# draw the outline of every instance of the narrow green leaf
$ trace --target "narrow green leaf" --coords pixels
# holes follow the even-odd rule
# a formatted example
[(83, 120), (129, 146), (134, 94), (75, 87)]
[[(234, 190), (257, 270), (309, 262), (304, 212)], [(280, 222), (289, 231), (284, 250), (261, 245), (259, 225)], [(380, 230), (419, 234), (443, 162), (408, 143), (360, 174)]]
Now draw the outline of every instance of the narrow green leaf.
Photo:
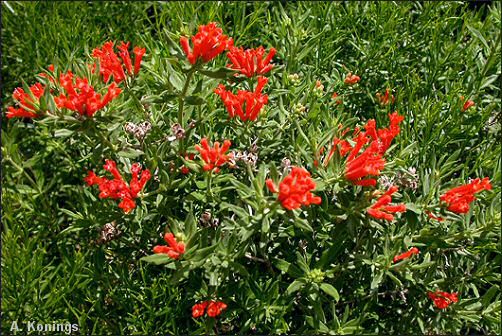
[(163, 254), (154, 254), (141, 258), (140, 260), (157, 265), (165, 264), (172, 261), (173, 259), (168, 256), (169, 255)]
[(321, 290), (322, 290), (327, 294), (333, 297), (337, 303), (339, 300), (339, 294), (337, 290), (330, 284), (326, 283), (322, 283), (320, 286)]

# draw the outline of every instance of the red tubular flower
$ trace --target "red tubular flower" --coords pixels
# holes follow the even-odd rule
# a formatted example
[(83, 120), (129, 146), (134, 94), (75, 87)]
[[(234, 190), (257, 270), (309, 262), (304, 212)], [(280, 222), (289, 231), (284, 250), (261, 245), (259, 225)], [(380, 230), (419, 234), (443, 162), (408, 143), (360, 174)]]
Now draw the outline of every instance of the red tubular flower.
[(220, 96), (229, 114), (230, 118), (233, 118), (237, 116), (243, 121), (255, 121), (264, 105), (268, 103), (268, 96), (262, 94), (263, 88), (269, 79), (263, 77), (258, 77), (258, 84), (254, 92), (239, 90), (236, 96), (231, 92), (226, 90), (224, 85), (221, 84), (213, 91)]
[(117, 48), (119, 52), (118, 56), (114, 50), (114, 41), (107, 41), (101, 48), (97, 48), (93, 50), (92, 56), (100, 61), (100, 66), (99, 72), (103, 77), (104, 82), (108, 82), (111, 76), (115, 82), (119, 83), (126, 79), (126, 72), (124, 71), (124, 67), (129, 75), (137, 75), (139, 71), (142, 58), (147, 49), (143, 48), (135, 47), (133, 51), (135, 55), (134, 71), (133, 68), (132, 62), (129, 51), (130, 42), (122, 42)]
[(415, 247), (413, 247), (408, 250), (408, 251), (401, 254), (393, 258), (393, 262), (395, 263), (401, 260), (404, 260), (409, 258), (413, 255), (419, 254), (419, 249)]
[(100, 61), (100, 68), (99, 70), (101, 76), (102, 75), (105, 82), (109, 82), (108, 81), (111, 76), (117, 84), (124, 80), (126, 76), (123, 68), (122, 63), (117, 55), (114, 50), (114, 41), (107, 41), (101, 48), (94, 48), (92, 56)]
[(368, 140), (365, 136), (358, 136), (357, 141), (354, 147), (351, 151), (346, 161), (345, 178), (353, 183), (353, 184), (363, 186), (376, 186), (376, 178), (368, 178), (371, 176), (375, 176), (380, 175), (380, 171), (384, 168), (386, 162), (381, 153), (379, 153), (379, 146), (377, 141), (373, 141), (360, 155), (357, 154), (362, 147)]
[(474, 101), (470, 100), (466, 100), (465, 102), (465, 98), (466, 97), (462, 96), (460, 98), (464, 103), (462, 108), (462, 112), (464, 112), (471, 107), (476, 105), (475, 104)]
[(220, 301), (210, 301), (207, 307), (207, 315), (211, 317), (215, 317), (221, 314), (221, 312), (227, 308), (227, 305), (224, 303)]
[(107, 90), (107, 92), (103, 98), (101, 104), (103, 106), (105, 106), (114, 99), (117, 98), (122, 91), (116, 84), (117, 83), (111, 83)]
[(479, 192), (483, 190), (491, 190), (492, 188), (488, 176), (482, 179), (478, 178), (474, 179), (471, 183), (464, 185), (456, 187), (448, 191), (440, 197), (441, 201), (445, 202), (447, 206), (447, 209), (458, 214), (463, 214), (468, 212), (470, 208), (470, 203), (474, 201), (475, 199), (474, 195)]
[(138, 194), (143, 188), (147, 181), (151, 178), (151, 174), (149, 170), (141, 170), (141, 166), (137, 163), (134, 163), (131, 167), (131, 171), (132, 177), (129, 184), (130, 188), (131, 197), (136, 198)]
[(402, 212), (406, 211), (406, 206), (403, 204), (393, 205), (389, 205), (392, 200), (391, 196), (399, 189), (395, 186), (391, 186), (371, 207), (367, 209), (367, 214), (376, 219), (384, 219), (388, 221), (393, 221), (394, 217), (392, 213)]
[(69, 71), (65, 74), (60, 74), (60, 84), (66, 92), (66, 95), (61, 93), (59, 97), (55, 97), (55, 102), (58, 108), (65, 108), (77, 112), (81, 115), (92, 117), (94, 113), (103, 108), (123, 91), (113, 83), (108, 87), (108, 91), (103, 98), (101, 94), (97, 93), (92, 86), (88, 84), (88, 79), (76, 77), (75, 84), (73, 81), (73, 75), (71, 71)]
[(273, 68), (273, 64), (269, 64), (276, 53), (276, 48), (271, 48), (267, 56), (265, 56), (265, 49), (261, 46), (255, 49), (245, 49), (232, 46), (227, 54), (227, 56), (232, 63), (229, 67), (238, 71), (247, 77), (250, 78), (256, 75), (262, 75), (268, 72)]
[(349, 72), (344, 80), (344, 83), (348, 85), (352, 85), (355, 84), (360, 81), (360, 77), (356, 75), (353, 75), (352, 72)]
[(468, 100), (464, 103), (463, 107), (463, 111), (465, 111), (471, 107), (476, 105), (475, 104), (472, 100)]
[(379, 101), (380, 104), (383, 105), (387, 105), (391, 102), (393, 103), (395, 102), (395, 98), (394, 96), (390, 94), (390, 90), (388, 87), (383, 95), (382, 96), (379, 92), (375, 94), (377, 95), (376, 96)]
[(13, 93), (13, 98), (17, 101), (20, 106), (19, 108), (15, 108), (10, 105), (6, 114), (6, 118), (21, 117), (35, 118), (39, 116), (37, 104), (38, 106), (40, 98), (43, 95), (45, 88), (42, 84), (36, 83), (30, 87), (30, 93), (26, 93), (21, 87), (16, 88)]
[(134, 73), (136, 76), (139, 72), (140, 68), (142, 59), (146, 52), (146, 48), (141, 48), (137, 46), (135, 48), (134, 46), (133, 53), (135, 54)]
[(209, 303), (208, 301), (206, 301), (199, 303), (195, 304), (192, 308), (192, 316), (193, 318), (197, 318), (203, 316), (205, 312), (205, 310)]
[[(338, 137), (334, 137), (333, 144), (331, 149), (329, 153), (326, 157), (324, 161), (324, 166), (326, 167), (329, 163), (332, 157), (337, 150), (343, 158), (347, 153), (351, 151), (352, 147), (348, 141), (347, 140), (343, 140)], [(350, 130), (349, 126), (342, 131), (340, 136), (343, 137)], [(338, 129), (340, 129), (344, 126), (340, 123)]]
[(400, 124), (404, 119), (404, 117), (399, 115), (396, 111), (395, 113), (389, 114), (390, 124), (388, 128), (380, 129), (378, 131), (378, 138), (381, 144), (380, 150), (381, 154), (384, 154), (391, 144), (393, 140), (400, 132)]
[(203, 316), (205, 312), (206, 312), (209, 317), (213, 317), (213, 318), (220, 315), (222, 311), (226, 309), (227, 305), (223, 302), (210, 300), (195, 304), (192, 308), (192, 316), (193, 318), (197, 318)]
[(121, 43), (117, 48), (120, 52), (119, 51), (119, 55), (122, 60), (125, 67), (125, 68), (129, 74), (133, 74), (132, 63), (128, 49), (129, 49), (130, 42), (124, 43), (126, 42), (121, 42)]
[(315, 196), (310, 192), (315, 189), (316, 185), (309, 172), (303, 168), (297, 167), (293, 167), (291, 173), (282, 180), (279, 185), (279, 190), (270, 178), (266, 182), (267, 188), (273, 193), (279, 193), (278, 199), (284, 208), (291, 210), (297, 209), (304, 205), (308, 206), (311, 204), (320, 204), (322, 200), (319, 196)]
[(279, 193), (279, 190), (274, 183), (272, 179), (267, 179), (266, 181), (266, 185), (269, 190), (273, 193)]
[(118, 205), (125, 213), (128, 213), (132, 211), (136, 206), (136, 204), (134, 200), (128, 197), (124, 197)]
[(202, 159), (206, 164), (202, 167), (206, 171), (214, 170), (215, 173), (219, 172), (219, 167), (225, 164), (232, 156), (232, 154), (225, 154), (231, 146), (230, 140), (225, 140), (222, 147), (220, 148), (220, 142), (215, 142), (213, 148), (210, 147), (206, 138), (202, 138), (201, 141), (201, 146), (195, 144), (195, 148), (200, 154)]
[(188, 38), (183, 36), (180, 39), (181, 46), (186, 55), (188, 60), (191, 64), (195, 64), (199, 58), (202, 58), (204, 62), (208, 62), (233, 45), (233, 40), (224, 34), (221, 28), (218, 28), (216, 23), (212, 22), (198, 27), (198, 33), (191, 38), (193, 46), (193, 51), (190, 47)]
[[(133, 164), (131, 168), (132, 178), (130, 182), (126, 183), (118, 170), (114, 161), (110, 160), (106, 160), (105, 165), (102, 167), (113, 175), (114, 179), (110, 180), (104, 177), (97, 176), (93, 171), (89, 171), (88, 175), (84, 180), (89, 186), (98, 185), (100, 192), (99, 197), (102, 198), (121, 199), (119, 206), (126, 214), (133, 210), (136, 206), (134, 199), (137, 198), (139, 192), (143, 189), (145, 185), (151, 177), (150, 171), (146, 169), (142, 171), (138, 163)], [(141, 175), (139, 179), (137, 177)]]
[(178, 259), (185, 251), (185, 244), (181, 242), (177, 242), (174, 235), (171, 233), (166, 233), (164, 236), (164, 240), (167, 242), (168, 246), (162, 245), (158, 245), (154, 247), (153, 252), (157, 254), (167, 254), (170, 258), (174, 259)]
[(438, 290), (434, 293), (435, 292), (428, 292), (428, 296), (433, 302), (436, 307), (440, 309), (446, 309), (450, 304), (458, 302), (458, 293), (451, 293), (443, 292)]

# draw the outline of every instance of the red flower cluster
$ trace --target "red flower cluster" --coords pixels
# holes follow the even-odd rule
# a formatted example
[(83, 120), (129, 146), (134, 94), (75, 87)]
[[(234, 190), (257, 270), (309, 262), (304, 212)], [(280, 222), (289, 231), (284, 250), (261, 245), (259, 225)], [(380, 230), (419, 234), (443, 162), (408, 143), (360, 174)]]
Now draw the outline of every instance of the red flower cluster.
[[(383, 154), (390, 146), (393, 140), (400, 132), (400, 124), (404, 119), (404, 117), (399, 115), (396, 111), (395, 113), (389, 114), (390, 124), (389, 128), (379, 129), (377, 132), (377, 137), (381, 145), (380, 152)], [(373, 139), (377, 139), (374, 136)]]
[(268, 72), (273, 68), (273, 64), (269, 64), (276, 52), (276, 48), (271, 48), (267, 56), (265, 56), (265, 49), (261, 46), (255, 49), (248, 49), (244, 50), (241, 46), (240, 48), (232, 46), (227, 54), (227, 56), (233, 64), (229, 66), (233, 69), (237, 70), (242, 74), (249, 78), (250, 78), (256, 75), (262, 75)]
[(378, 150), (378, 142), (373, 141), (360, 155), (356, 156), (362, 146), (367, 142), (366, 138), (361, 136), (357, 138), (356, 144), (348, 156), (345, 171), (345, 178), (353, 183), (353, 184), (363, 186), (376, 186), (376, 178), (367, 178), (370, 176), (375, 176), (380, 175), (380, 171), (384, 168), (386, 162), (382, 155)]
[(177, 242), (174, 235), (171, 233), (166, 233), (164, 236), (164, 240), (167, 242), (168, 246), (162, 245), (158, 245), (153, 248), (153, 252), (156, 254), (167, 254), (170, 258), (174, 259), (178, 259), (185, 251), (185, 244), (181, 242)]
[(474, 179), (471, 183), (464, 185), (456, 187), (448, 191), (440, 197), (441, 201), (445, 202), (447, 205), (447, 209), (453, 212), (460, 214), (467, 213), (470, 208), (470, 203), (474, 201), (475, 199), (474, 195), (479, 192), (483, 190), (491, 190), (492, 188), (488, 176), (482, 179), (478, 178)]
[(433, 300), (435, 306), (440, 309), (446, 309), (450, 304), (458, 302), (458, 293), (450, 293), (444, 292), (437, 290), (435, 293), (431, 292), (428, 293), (428, 297), (432, 300)]
[(7, 118), (20, 117), (34, 118), (40, 116), (36, 113), (39, 108), (34, 105), (39, 104), (39, 98), (43, 95), (45, 88), (42, 84), (36, 83), (30, 87), (30, 93), (25, 92), (23, 88), (19, 87), (14, 90), (13, 94), (13, 98), (17, 101), (20, 106), (19, 108), (15, 108), (10, 105), (6, 114)]
[(102, 98), (101, 94), (97, 93), (92, 86), (88, 84), (88, 79), (76, 77), (75, 84), (73, 80), (73, 73), (69, 71), (65, 74), (61, 74), (59, 82), (66, 92), (66, 95), (61, 93), (59, 97), (55, 97), (55, 102), (58, 108), (65, 108), (77, 112), (81, 115), (85, 115), (89, 117), (93, 116), (95, 112), (101, 109), (118, 96), (123, 91), (114, 83), (110, 84), (106, 93)]
[(390, 91), (388, 87), (383, 95), (382, 96), (379, 92), (375, 94), (377, 95), (376, 96), (379, 101), (380, 104), (383, 105), (387, 105), (392, 102), (393, 103), (395, 102), (395, 98), (394, 95), (390, 94)]
[(252, 121), (256, 120), (263, 106), (268, 103), (268, 96), (262, 94), (263, 88), (269, 79), (260, 76), (258, 79), (258, 84), (254, 92), (239, 90), (236, 96), (231, 92), (226, 90), (224, 85), (222, 83), (213, 91), (220, 96), (227, 109), (230, 118), (237, 116), (243, 121), (251, 120)]
[(349, 72), (344, 80), (344, 83), (348, 85), (352, 85), (355, 84), (360, 81), (360, 77), (356, 75), (353, 75), (352, 72)]
[(102, 198), (121, 199), (119, 206), (126, 214), (133, 210), (136, 206), (134, 199), (137, 198), (138, 194), (144, 187), (147, 182), (151, 177), (150, 171), (146, 169), (142, 171), (141, 167), (137, 162), (131, 166), (131, 171), (132, 177), (129, 184), (126, 183), (118, 170), (114, 161), (110, 160), (106, 160), (103, 168), (108, 171), (114, 176), (113, 180), (97, 176), (93, 171), (89, 171), (88, 175), (84, 180), (89, 186), (98, 185), (100, 192), (99, 197)]
[(191, 50), (188, 38), (183, 36), (180, 39), (181, 46), (191, 64), (195, 64), (200, 57), (202, 58), (204, 62), (208, 62), (233, 45), (233, 40), (224, 34), (221, 28), (218, 28), (216, 23), (212, 22), (198, 27), (198, 33), (191, 38), (193, 46), (193, 51)]
[(219, 167), (225, 164), (232, 156), (232, 154), (225, 154), (231, 146), (230, 140), (225, 140), (222, 147), (220, 148), (220, 142), (215, 142), (213, 148), (210, 147), (206, 138), (202, 138), (201, 141), (201, 146), (195, 144), (195, 148), (200, 154), (202, 159), (206, 164), (202, 167), (206, 171), (214, 170), (215, 173), (219, 172)]
[(114, 50), (114, 41), (108, 41), (100, 48), (94, 48), (92, 55), (93, 57), (99, 60), (100, 66), (99, 72), (105, 82), (108, 82), (109, 78), (113, 76), (114, 82), (119, 83), (126, 79), (126, 72), (124, 71), (124, 67), (129, 75), (137, 75), (140, 69), (141, 61), (146, 51), (145, 48), (136, 47), (132, 50), (135, 55), (134, 64), (134, 70), (129, 51), (130, 42), (123, 42), (118, 46), (119, 54), (117, 55)]
[(227, 308), (226, 304), (220, 301), (216, 301), (210, 300), (212, 301), (206, 301), (199, 303), (195, 304), (192, 308), (192, 316), (193, 318), (197, 318), (203, 316), (205, 312), (206, 312), (209, 317), (215, 317), (221, 314), (221, 312)]
[(393, 262), (395, 263), (401, 260), (407, 259), (411, 257), (413, 255), (419, 254), (419, 249), (415, 247), (412, 247), (411, 249), (406, 252), (403, 253), (393, 258)]
[(381, 197), (379, 197), (377, 201), (369, 208), (367, 210), (367, 214), (376, 219), (384, 219), (391, 222), (394, 218), (393, 213), (403, 212), (406, 211), (406, 206), (403, 204), (393, 205), (389, 205), (392, 200), (391, 196), (399, 189), (395, 186), (391, 186)]
[(289, 210), (299, 209), (302, 205), (319, 204), (322, 202), (321, 198), (312, 194), (311, 191), (315, 189), (316, 185), (309, 172), (303, 168), (297, 167), (293, 167), (291, 173), (280, 182), (279, 188), (278, 190), (271, 179), (266, 179), (266, 184), (269, 190), (273, 193), (279, 193), (278, 199), (281, 203), (283, 207)]
[[(391, 125), (387, 128), (376, 130), (376, 123), (374, 119), (369, 120), (365, 126), (365, 131), (361, 131), (356, 127), (353, 140), (355, 144), (353, 147), (348, 140), (342, 140), (336, 136), (333, 142), (333, 146), (325, 162), (326, 166), (337, 148), (341, 156), (345, 156), (349, 152), (346, 163), (345, 177), (356, 185), (367, 186), (376, 186), (376, 179), (369, 177), (379, 175), (386, 162), (383, 156), (394, 138), (399, 134), (400, 130), (399, 124), (404, 118), (395, 112), (389, 115)], [(342, 137), (349, 131), (346, 128), (342, 133)], [(359, 153), (363, 147), (369, 144), (363, 152)]]

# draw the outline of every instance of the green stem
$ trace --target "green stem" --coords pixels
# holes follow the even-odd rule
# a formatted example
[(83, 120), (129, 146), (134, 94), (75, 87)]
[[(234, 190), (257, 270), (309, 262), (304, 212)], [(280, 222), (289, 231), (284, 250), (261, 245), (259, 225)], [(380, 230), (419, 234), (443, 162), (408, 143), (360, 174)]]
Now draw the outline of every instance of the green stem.
[(144, 198), (152, 196), (160, 193), (167, 190), (165, 186), (163, 185), (161, 185), (158, 189), (153, 191), (149, 193), (144, 193), (143, 196)]
[(207, 190), (208, 198), (211, 199), (212, 199), (212, 171), (209, 171), (207, 179)]
[(325, 184), (329, 184), (329, 185), (333, 184), (337, 182), (341, 182), (342, 178), (342, 174), (338, 175), (332, 178), (327, 179), (323, 182), (325, 182)]
[(187, 75), (186, 81), (179, 97), (178, 121), (178, 123), (182, 126), (180, 127), (184, 127), (183, 119), (184, 101), (186, 97), (186, 94), (188, 90), (190, 82), (194, 74), (196, 69), (196, 65), (193, 65), (190, 69)]
[[(8, 157), (6, 159), (18, 170), (22, 172), (32, 185), (34, 189), (35, 189), (41, 194), (43, 194), (43, 191), (37, 183), (30, 175), (25, 168), (21, 166), (16, 163), (12, 158)], [(48, 209), (52, 209), (47, 201), (47, 198), (42, 196), (41, 198), (42, 200), (43, 205)]]
[(150, 119), (148, 114), (143, 105), (137, 96), (134, 94), (133, 93), (127, 81), (125, 81), (125, 86), (127, 93), (133, 100), (138, 109), (144, 114), (145, 118), (149, 120)]
[(103, 143), (109, 147), (114, 154), (116, 151), (116, 149), (114, 145), (106, 138), (102, 132), (97, 126), (96, 124), (93, 124), (93, 129), (94, 127), (95, 132)]

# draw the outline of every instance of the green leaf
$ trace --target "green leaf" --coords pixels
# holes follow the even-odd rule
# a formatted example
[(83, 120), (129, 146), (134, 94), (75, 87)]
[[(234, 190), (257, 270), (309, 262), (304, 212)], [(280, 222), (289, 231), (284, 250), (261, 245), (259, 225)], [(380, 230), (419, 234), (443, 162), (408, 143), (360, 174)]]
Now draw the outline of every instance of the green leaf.
[(174, 100), (179, 96), (168, 91), (165, 91), (158, 95), (152, 95), (142, 98), (142, 102), (145, 103), (153, 103), (158, 104), (163, 103)]
[(296, 279), (298, 280), (295, 280), (290, 284), (286, 290), (286, 293), (289, 295), (300, 290), (305, 284), (304, 281), (299, 280), (301, 279)]
[(128, 148), (125, 150), (117, 152), (118, 156), (129, 158), (133, 158), (133, 159), (145, 154), (143, 151), (135, 149), (129, 148)]
[(492, 299), (499, 291), (499, 287), (498, 285), (494, 285), (488, 289), (481, 299), (481, 302), (484, 307), (487, 307), (489, 303), (490, 303)]
[(190, 193), (187, 198), (192, 199), (199, 201), (205, 201), (207, 196), (199, 192), (195, 191), (191, 193)]
[(173, 86), (175, 88), (180, 91), (183, 89), (184, 84), (182, 80), (179, 75), (174, 72), (169, 76), (169, 81)]
[(189, 105), (201, 105), (205, 103), (205, 100), (202, 98), (198, 96), (189, 96), (185, 98), (185, 103)]
[(297, 227), (304, 231), (313, 232), (313, 229), (306, 219), (295, 218), (294, 223)]
[(78, 219), (84, 219), (84, 216), (80, 213), (75, 213), (69, 210), (62, 208), (60, 208), (60, 212), (61, 211), (66, 214), (73, 218)]
[(196, 221), (192, 212), (190, 212), (187, 217), (185, 221), (185, 232), (186, 236), (190, 238), (193, 236), (197, 229), (197, 225)]
[(402, 287), (403, 285), (401, 281), (394, 275), (391, 273), (393, 272), (387, 271), (386, 274), (390, 278), (395, 282), (398, 287)]
[(417, 317), (417, 322), (421, 331), (421, 332), (425, 334), (425, 331), (424, 324), (421, 318), (419, 317)]
[(411, 211), (417, 214), (421, 214), (423, 212), (419, 209), (418, 209), (414, 203), (406, 203), (405, 206), (406, 204), (406, 209)]
[(220, 79), (224, 79), (229, 77), (235, 73), (236, 73), (236, 71), (232, 69), (231, 69), (223, 67), (222, 68), (215, 70), (202, 70), (204, 69), (199, 70), (199, 72), (211, 78)]
[(151, 255), (141, 258), (140, 260), (150, 263), (152, 263), (156, 265), (160, 265), (165, 264), (174, 260), (167, 255), (165, 254), (153, 254), (155, 255)]
[(66, 129), (59, 129), (55, 131), (54, 134), (55, 137), (66, 137), (71, 136), (74, 132), (70, 130)]
[(320, 286), (321, 290), (322, 290), (327, 294), (333, 297), (337, 303), (339, 300), (339, 294), (337, 290), (331, 285), (327, 283), (322, 283)]
[(268, 233), (270, 229), (270, 224), (269, 220), (267, 216), (265, 216), (262, 221), (262, 227), (261, 229), (263, 233)]
[(195, 162), (190, 160), (186, 160), (185, 158), (181, 157), (181, 161), (182, 160), (184, 165), (192, 171), (198, 173), (202, 172), (201, 171), (201, 165)]
[(466, 24), (466, 26), (475, 37), (477, 37), (486, 48), (486, 49), (490, 49), (487, 42), (480, 32), (476, 29), (472, 27), (468, 24)]
[(229, 264), (229, 266), (237, 272), (241, 274), (242, 276), (249, 277), (250, 275), (246, 268), (242, 265), (236, 262), (232, 261), (230, 261)]
[(187, 256), (188, 259), (189, 257), (191, 261), (196, 262), (202, 260), (206, 258), (212, 253), (214, 252), (218, 245), (214, 245), (208, 247), (196, 250), (196, 251), (192, 257)]
[(284, 272), (289, 274), (294, 277), (297, 278), (301, 277), (303, 274), (301, 270), (297, 267), (286, 261), (281, 259), (274, 259), (272, 262), (278, 269)]
[(378, 287), (382, 280), (384, 272), (379, 272), (373, 279), (370, 286), (370, 289), (373, 289), (378, 288)]

